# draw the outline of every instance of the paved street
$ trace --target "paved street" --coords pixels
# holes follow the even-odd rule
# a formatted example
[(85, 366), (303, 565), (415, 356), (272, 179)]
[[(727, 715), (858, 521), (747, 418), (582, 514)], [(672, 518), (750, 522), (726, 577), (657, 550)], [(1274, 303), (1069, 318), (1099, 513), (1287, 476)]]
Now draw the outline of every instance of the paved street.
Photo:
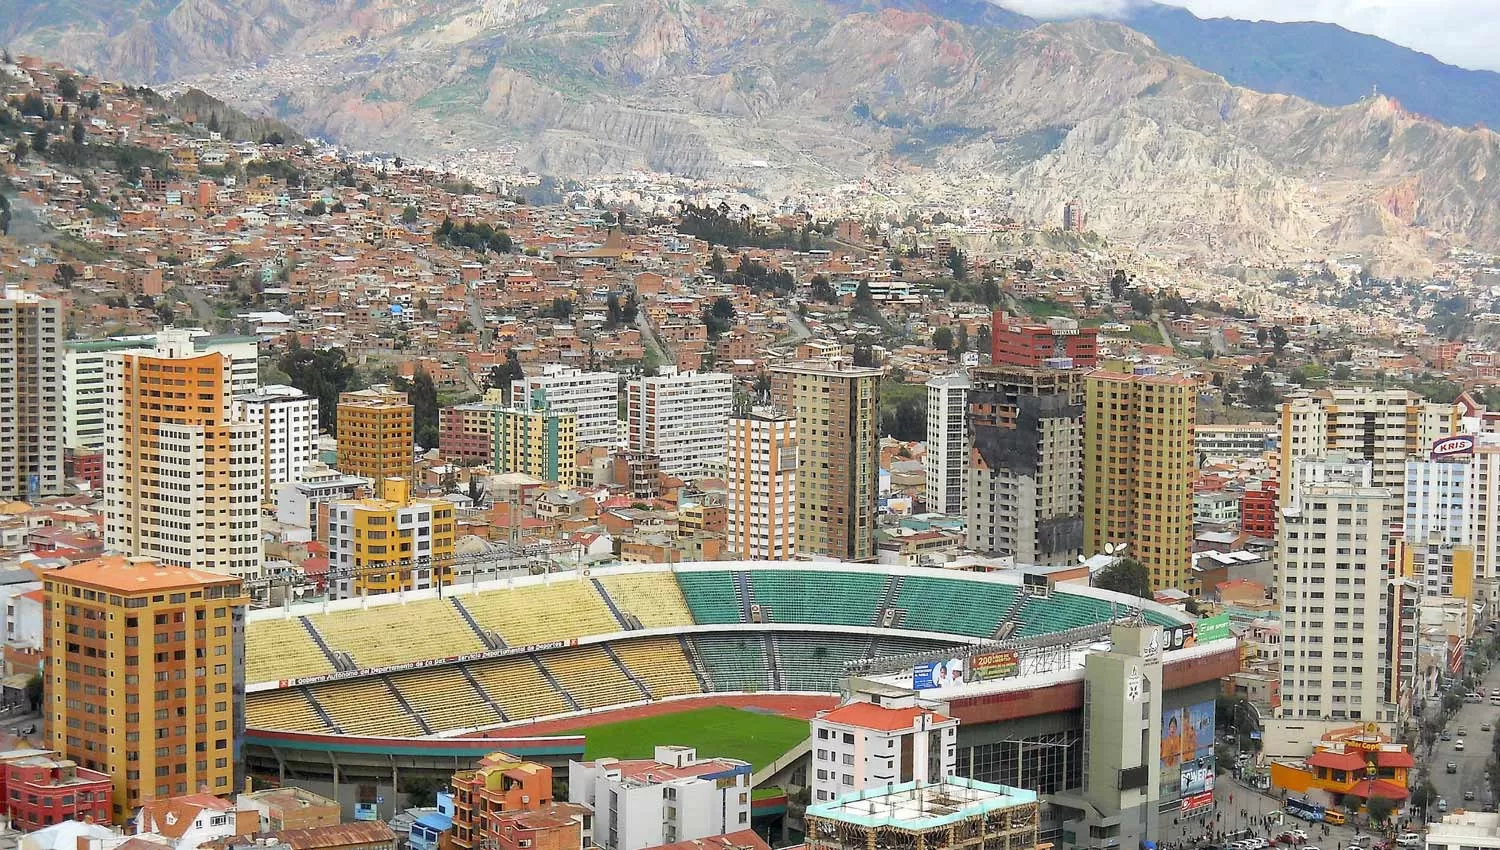
[[(1500, 709), (1487, 703), (1481, 704), (1465, 704), (1447, 726), (1455, 741), (1437, 741), (1434, 753), (1419, 758), (1419, 763), (1425, 762), (1431, 769), (1431, 778), (1440, 795), (1447, 800), (1450, 810), (1465, 807), (1478, 808), (1484, 805), (1486, 792), (1485, 766), (1491, 751), (1493, 732), (1483, 732), (1480, 728), (1482, 723), (1500, 721)], [(1500, 685), (1500, 672), (1492, 670), (1484, 677), (1483, 684), (1487, 693), (1493, 688)], [(1457, 730), (1461, 727), (1467, 727), (1464, 752), (1455, 750)], [(1462, 796), (1465, 789), (1475, 790), (1476, 800), (1466, 804)], [(1446, 764), (1452, 760), (1459, 767), (1456, 774), (1446, 773)]]

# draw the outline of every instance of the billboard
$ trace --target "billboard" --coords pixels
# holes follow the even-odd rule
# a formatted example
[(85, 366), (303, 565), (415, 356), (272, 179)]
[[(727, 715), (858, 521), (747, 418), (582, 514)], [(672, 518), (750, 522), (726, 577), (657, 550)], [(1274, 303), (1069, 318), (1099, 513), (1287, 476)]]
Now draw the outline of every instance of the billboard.
[(1430, 450), (1430, 459), (1439, 459), (1473, 454), (1477, 444), (1477, 438), (1472, 435), (1454, 435), (1434, 441)]
[(964, 660), (959, 658), (952, 658), (920, 663), (913, 667), (913, 686), (917, 691), (938, 689), (964, 683)]
[(1205, 643), (1213, 641), (1226, 639), (1230, 638), (1229, 623), (1229, 617), (1227, 612), (1197, 621), (1195, 625), (1195, 640), (1199, 643)]
[(1195, 633), (1195, 627), (1193, 623), (1189, 623), (1165, 627), (1165, 649), (1170, 650), (1176, 650), (1188, 647), (1194, 646), (1196, 642)]
[(1160, 760), (1163, 773), (1186, 765), (1204, 757), (1212, 757), (1214, 738), (1214, 702), (1208, 701), (1183, 708), (1170, 708), (1165, 710), (1163, 715)]
[(974, 680), (981, 681), (1011, 677), (1017, 675), (1019, 664), (1019, 653), (1013, 649), (979, 654), (970, 659), (970, 667)]
[(1205, 757), (1194, 760), (1184, 765), (1181, 775), (1180, 786), (1181, 793), (1185, 797), (1206, 792), (1211, 792), (1214, 787), (1214, 758), (1211, 754)]

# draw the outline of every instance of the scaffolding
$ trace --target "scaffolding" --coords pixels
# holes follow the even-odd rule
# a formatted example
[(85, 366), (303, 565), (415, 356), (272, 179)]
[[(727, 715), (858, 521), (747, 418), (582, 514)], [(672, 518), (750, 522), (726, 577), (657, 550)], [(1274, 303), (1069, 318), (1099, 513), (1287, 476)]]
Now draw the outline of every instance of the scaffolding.
[(1039, 807), (1035, 793), (953, 777), (936, 785), (914, 783), (855, 794), (809, 808), (805, 817), (807, 850), (1003, 850), (1035, 850), (1039, 823)]

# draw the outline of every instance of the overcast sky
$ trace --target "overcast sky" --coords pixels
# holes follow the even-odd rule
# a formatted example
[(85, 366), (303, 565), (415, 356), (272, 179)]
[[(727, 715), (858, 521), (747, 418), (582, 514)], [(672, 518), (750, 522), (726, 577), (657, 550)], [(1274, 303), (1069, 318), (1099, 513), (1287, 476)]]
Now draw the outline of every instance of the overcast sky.
[[(1368, 33), (1432, 55), (1445, 62), (1469, 68), (1500, 69), (1500, 0), (1165, 0), (1186, 7), (1201, 17), (1231, 17), (1255, 20), (1296, 21), (1313, 20), (1339, 24), (1351, 30)], [(993, 0), (1003, 6), (1037, 17), (1065, 17), (1083, 14), (1116, 14), (1137, 0)]]

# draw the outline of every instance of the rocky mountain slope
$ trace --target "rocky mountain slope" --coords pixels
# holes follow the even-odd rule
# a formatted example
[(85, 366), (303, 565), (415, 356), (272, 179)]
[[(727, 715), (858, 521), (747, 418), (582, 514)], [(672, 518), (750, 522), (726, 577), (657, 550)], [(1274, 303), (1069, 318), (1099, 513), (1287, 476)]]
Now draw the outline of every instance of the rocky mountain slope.
[[(890, 208), (914, 201), (989, 207), (1039, 221), (1056, 221), (1063, 201), (1078, 197), (1089, 209), (1091, 226), (1110, 237), (1199, 254), (1288, 259), (1335, 250), (1364, 251), (1407, 265), (1451, 242), (1500, 247), (1497, 137), (1486, 131), (1452, 129), (1411, 115), (1379, 97), (1337, 109), (1242, 89), (1156, 49), (1144, 36), (1115, 23), (1088, 21), (1041, 25), (975, 6), (951, 7), (933, 0), (903, 0), (898, 8), (871, 0), (581, 0), (568, 8), (532, 0), (178, 0), (169, 12), (149, 20), (183, 45), (176, 58), (135, 65), (190, 70), (215, 63), (207, 45), (225, 43), (229, 57), (256, 60), (195, 77), (193, 83), (240, 106), (269, 110), (307, 132), (327, 134), (356, 146), (481, 165), (500, 154), (544, 173), (579, 176), (645, 168), (739, 184), (772, 199), (800, 190), (858, 184), (883, 192)], [(120, 34), (99, 39), (116, 62), (136, 62), (136, 39)], [(261, 14), (228, 16), (249, 1)]]

